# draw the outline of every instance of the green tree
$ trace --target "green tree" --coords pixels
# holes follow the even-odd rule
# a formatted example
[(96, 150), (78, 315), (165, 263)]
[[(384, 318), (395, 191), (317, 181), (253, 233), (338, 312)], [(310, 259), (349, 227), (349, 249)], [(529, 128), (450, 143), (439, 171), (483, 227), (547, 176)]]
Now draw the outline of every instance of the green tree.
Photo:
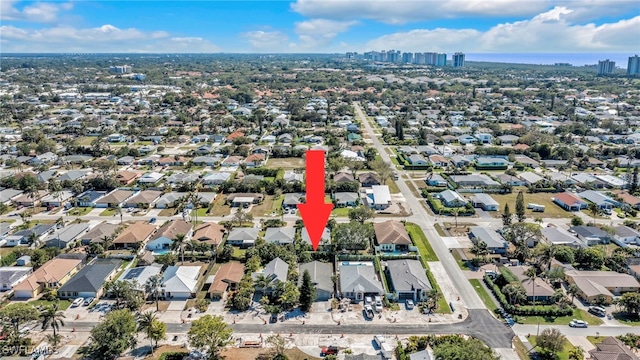
[(305, 311), (309, 311), (313, 302), (315, 301), (316, 297), (316, 288), (311, 278), (311, 276), (308, 270), (305, 270), (303, 273), (302, 283), (300, 287), (300, 306), (301, 310)]
[(532, 283), (532, 286), (533, 292), (532, 294), (533, 302), (534, 307), (536, 303), (535, 288), (536, 288), (535, 281), (537, 278), (537, 272), (535, 267), (531, 266), (524, 271), (524, 275), (528, 281)]
[(36, 308), (30, 304), (24, 303), (12, 303), (0, 309), (0, 318), (3, 323), (11, 325), (15, 333), (18, 334), (20, 325), (29, 321), (36, 320), (39, 318), (39, 314)]
[(522, 262), (525, 262), (531, 255), (531, 249), (529, 248), (529, 244), (536, 244), (541, 240), (542, 235), (540, 227), (534, 224), (520, 222), (512, 225), (505, 230), (505, 236), (515, 247), (515, 251), (513, 255)]
[(282, 336), (278, 335), (272, 335), (267, 338), (266, 342), (272, 346), (274, 355), (275, 356), (271, 359), (283, 359), (284, 353), (286, 349), (286, 342), (284, 338)]
[(505, 202), (504, 210), (502, 215), (502, 219), (503, 225), (504, 226), (506, 227), (511, 225), (512, 221), (513, 214), (510, 211), (509, 205), (506, 203)]
[(526, 218), (525, 213), (524, 195), (522, 191), (519, 191), (516, 198), (516, 215), (518, 222), (524, 222), (525, 218)]
[(434, 344), (434, 358), (437, 359), (473, 360), (498, 360), (499, 358), (496, 354), (481, 341), (474, 338), (465, 339), (458, 336), (448, 336)]
[(291, 309), (297, 305), (299, 301), (300, 294), (300, 290), (295, 282), (287, 281), (285, 282), (280, 282), (276, 284), (276, 288), (274, 292), (274, 296), (279, 304), (286, 310)]
[(231, 343), (232, 330), (224, 321), (222, 316), (205, 315), (199, 319), (193, 321), (191, 327), (188, 332), (189, 341), (192, 346), (208, 354), (210, 359), (219, 359), (219, 351), (226, 346)]
[(580, 291), (579, 287), (575, 284), (570, 284), (567, 289), (567, 294), (571, 296), (571, 302), (573, 302), (575, 298), (575, 296), (579, 294), (580, 292)]
[(574, 226), (580, 226), (584, 225), (583, 219), (578, 216), (572, 216), (571, 221), (571, 225)]
[(640, 294), (633, 292), (626, 292), (620, 297), (614, 300), (616, 305), (622, 308), (624, 312), (633, 317), (638, 317), (640, 313)]
[(470, 250), (472, 253), (478, 256), (484, 256), (489, 254), (489, 252), (487, 244), (483, 241), (476, 241)]
[(394, 170), (391, 164), (380, 159), (375, 159), (369, 163), (369, 166), (378, 176), (381, 184), (385, 184), (391, 177), (394, 171)]
[(548, 359), (554, 358), (556, 354), (563, 350), (566, 337), (556, 328), (547, 328), (542, 331), (536, 340), (536, 346), (540, 349), (536, 352), (542, 357)]
[(349, 210), (348, 214), (350, 221), (356, 221), (362, 224), (366, 222), (367, 220), (372, 219), (375, 215), (375, 211), (367, 206), (361, 205), (356, 207)]
[(172, 245), (173, 244), (174, 248), (179, 250), (181, 255), (181, 263), (184, 264), (184, 247), (186, 239), (186, 234), (175, 234)]
[(166, 325), (159, 320), (157, 318), (156, 314), (152, 311), (148, 311), (139, 315), (138, 320), (138, 324), (137, 331), (144, 334), (147, 339), (149, 339), (150, 343), (151, 354), (153, 354), (154, 346), (154, 341), (158, 341), (165, 337), (166, 333)]
[(141, 307), (144, 301), (139, 291), (137, 291), (135, 283), (124, 280), (116, 280), (105, 284), (105, 292), (116, 299), (116, 307), (126, 306), (128, 309), (137, 310)]
[(332, 232), (332, 243), (336, 250), (364, 250), (368, 248), (371, 239), (373, 235), (373, 226), (369, 223), (362, 224), (357, 222), (352, 222), (348, 223), (341, 223), (337, 225)]
[(91, 331), (89, 344), (80, 349), (80, 353), (85, 356), (99, 360), (111, 360), (119, 356), (128, 349), (134, 347), (137, 343), (136, 335), (137, 329), (135, 317), (131, 311), (126, 308), (121, 310), (115, 310), (107, 314), (102, 322), (98, 323)]
[(576, 346), (571, 349), (568, 354), (568, 360), (583, 360), (584, 358), (584, 350), (582, 347), (578, 346)]
[(156, 304), (156, 311), (159, 311), (159, 294), (162, 283), (163, 277), (159, 273), (148, 278), (144, 285), (146, 293), (152, 296)]
[[(64, 318), (66, 317), (63, 311), (59, 311), (59, 304), (56, 300), (53, 304), (47, 306), (41, 311), (40, 315), (41, 325), (42, 331), (46, 331), (49, 328), (51, 328), (53, 332), (53, 337), (51, 338), (55, 341), (59, 340), (58, 333), (60, 327), (64, 327)], [(52, 344), (54, 349), (57, 348), (57, 341)]]
[(596, 226), (596, 217), (600, 211), (598, 207), (595, 203), (589, 203), (587, 208), (590, 213), (591, 213), (593, 220), (593, 226)]
[(155, 342), (155, 346), (157, 347), (160, 340), (162, 340), (166, 339), (166, 332), (167, 328), (165, 323), (157, 319), (152, 322), (151, 336), (151, 340)]

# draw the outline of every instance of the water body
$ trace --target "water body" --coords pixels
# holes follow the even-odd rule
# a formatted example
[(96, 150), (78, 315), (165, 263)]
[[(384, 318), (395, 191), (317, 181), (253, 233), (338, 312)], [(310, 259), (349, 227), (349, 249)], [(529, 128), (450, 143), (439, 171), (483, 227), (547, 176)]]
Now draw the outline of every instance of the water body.
[(575, 66), (592, 65), (597, 64), (599, 60), (603, 60), (608, 59), (615, 62), (617, 67), (623, 68), (627, 67), (629, 57), (635, 55), (634, 53), (465, 53), (465, 60), (470, 61), (495, 62), (506, 63), (534, 64), (541, 65), (552, 65), (556, 63), (568, 63)]

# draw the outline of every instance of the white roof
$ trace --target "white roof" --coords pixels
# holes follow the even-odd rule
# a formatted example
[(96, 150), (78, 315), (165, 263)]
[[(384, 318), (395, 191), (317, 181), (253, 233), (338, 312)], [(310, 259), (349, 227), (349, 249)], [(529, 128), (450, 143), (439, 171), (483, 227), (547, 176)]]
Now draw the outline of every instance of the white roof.
[(163, 280), (162, 282), (163, 286), (167, 292), (189, 292), (193, 293), (196, 291), (197, 283), (200, 272), (200, 266), (168, 266), (163, 275)]
[(374, 203), (375, 205), (380, 204), (389, 204), (391, 201), (391, 196), (388, 185), (373, 185), (371, 189), (372, 190)]

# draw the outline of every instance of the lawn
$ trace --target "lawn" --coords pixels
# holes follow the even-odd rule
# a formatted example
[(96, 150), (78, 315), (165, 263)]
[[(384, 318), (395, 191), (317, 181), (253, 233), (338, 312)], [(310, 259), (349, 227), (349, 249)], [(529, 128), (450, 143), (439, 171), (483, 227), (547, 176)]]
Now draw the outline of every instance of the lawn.
[(533, 316), (527, 317), (517, 316), (517, 322), (521, 324), (537, 324), (540, 320), (540, 324), (553, 325), (568, 325), (573, 319), (584, 320), (591, 326), (600, 325), (604, 322), (599, 318), (594, 316), (583, 310), (579, 309), (575, 309), (573, 316), (555, 317), (551, 317)]
[(500, 218), (505, 204), (508, 203), (512, 213), (515, 213), (515, 208), (516, 198), (519, 190), (523, 191), (525, 207), (529, 203), (533, 203), (545, 206), (545, 210), (543, 213), (537, 212), (533, 212), (529, 209), (525, 209), (525, 213), (528, 218), (535, 218), (539, 217), (546, 218), (570, 218), (573, 214), (564, 210), (552, 201), (554, 194), (548, 193), (526, 193), (526, 188), (519, 187), (515, 187), (513, 192), (509, 194), (491, 194), (491, 197), (499, 203), (499, 211), (490, 212), (493, 217)]
[(483, 285), (481, 281), (477, 279), (470, 279), (471, 286), (472, 285), (487, 308), (493, 313), (498, 307), (491, 296), (486, 290)]
[(262, 203), (253, 206), (250, 212), (253, 216), (263, 216), (271, 214), (273, 211), (274, 201), (274, 197), (271, 195), (266, 195), (263, 200)]
[[(565, 340), (564, 345), (564, 347), (562, 351), (556, 354), (558, 360), (568, 360), (569, 358), (569, 352), (575, 347), (567, 340)], [(537, 337), (532, 335), (528, 337), (528, 341), (535, 347)]]
[(197, 211), (197, 216), (200, 217), (205, 217), (207, 216), (208, 208), (199, 208), (196, 210), (192, 210), (190, 214), (191, 217), (195, 217)]
[[(34, 300), (27, 303), (34, 306), (47, 306), (53, 304), (53, 301), (41, 300)], [(71, 304), (71, 301), (67, 300), (57, 300), (59, 308), (59, 310), (65, 310), (69, 308)]]
[(91, 207), (77, 207), (72, 209), (67, 213), (67, 215), (74, 216), (83, 216), (87, 214), (94, 209)]
[(462, 259), (461, 255), (459, 253), (456, 249), (453, 249), (452, 254), (459, 266), (462, 270), (470, 270), (470, 267), (468, 266), (468, 262)]
[(350, 208), (348, 207), (343, 207), (341, 208), (334, 208), (331, 213), (331, 215), (334, 215), (338, 217), (348, 217)]
[(440, 298), (437, 303), (437, 308), (434, 313), (446, 314), (450, 314), (452, 312), (450, 307), (441, 289), (430, 270), (428, 270), (428, 265), (426, 273), (432, 287), (436, 289), (440, 294), (443, 294)]
[(526, 347), (522, 342), (518, 336), (513, 337), (513, 345), (518, 356), (521, 360), (526, 360), (530, 359), (529, 353)]
[(285, 169), (296, 169), (305, 167), (305, 162), (303, 158), (269, 158), (267, 162), (266, 167), (272, 169), (276, 169), (280, 168)]
[(272, 211), (276, 213), (278, 213), (279, 210), (282, 209), (282, 205), (285, 197), (286, 196), (282, 195), (277, 198), (274, 198), (272, 207)]
[(117, 214), (117, 209), (107, 208), (98, 215), (101, 216), (113, 216)]
[(230, 205), (226, 205), (226, 198), (228, 198), (224, 195), (219, 195), (215, 200), (212, 208), (209, 215), (212, 216), (218, 216), (229, 215), (231, 211)]
[(608, 338), (605, 336), (587, 336), (586, 339), (594, 345), (596, 345), (600, 343), (606, 338)]
[(621, 323), (625, 325), (636, 326), (640, 326), (640, 318), (632, 318), (630, 317), (626, 314), (622, 312), (615, 312), (614, 314), (613, 312), (613, 317)]
[(394, 180), (392, 179), (387, 179), (386, 184), (389, 188), (389, 190), (391, 194), (395, 194), (400, 193), (400, 190), (398, 186)]
[(177, 208), (164, 208), (166, 209), (162, 209), (159, 213), (158, 216), (172, 216), (176, 215), (177, 211)]
[(413, 223), (407, 222), (405, 225), (407, 231), (414, 243), (418, 248), (422, 258), (426, 261), (439, 261), (438, 257), (433, 250), (428, 240), (422, 230), (418, 225)]
[(233, 251), (232, 259), (244, 262), (245, 261), (245, 257), (246, 249), (242, 249), (238, 247), (233, 247)]
[[(255, 359), (260, 358), (260, 354), (268, 354), (272, 353), (272, 350), (267, 348), (226, 348), (221, 354), (225, 360), (234, 360)], [(284, 353), (287, 359), (292, 360), (315, 360), (321, 358), (311, 356), (296, 348), (284, 350)], [(281, 336), (285, 337), (289, 334), (283, 335)], [(320, 352), (320, 348), (318, 348), (318, 353)]]

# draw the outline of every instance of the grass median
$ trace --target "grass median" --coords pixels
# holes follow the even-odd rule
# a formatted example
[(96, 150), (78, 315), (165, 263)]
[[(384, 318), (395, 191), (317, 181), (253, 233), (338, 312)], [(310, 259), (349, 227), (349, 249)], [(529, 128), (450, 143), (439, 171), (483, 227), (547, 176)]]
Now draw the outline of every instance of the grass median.
[(404, 225), (414, 244), (418, 249), (422, 258), (426, 261), (439, 261), (439, 259), (435, 253), (422, 229), (415, 223), (408, 222)]

